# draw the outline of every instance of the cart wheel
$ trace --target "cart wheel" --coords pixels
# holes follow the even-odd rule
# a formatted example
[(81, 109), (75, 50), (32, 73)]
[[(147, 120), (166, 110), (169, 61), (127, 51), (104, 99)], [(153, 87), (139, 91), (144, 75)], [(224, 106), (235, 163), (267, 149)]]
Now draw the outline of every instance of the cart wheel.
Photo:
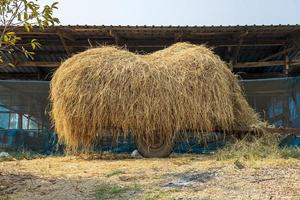
[(166, 138), (160, 135), (156, 135), (155, 139), (154, 140), (151, 144), (147, 143), (145, 138), (143, 137), (139, 137), (135, 139), (135, 141), (138, 151), (143, 157), (150, 158), (164, 158), (169, 156), (172, 152), (174, 146), (174, 142), (167, 142)]

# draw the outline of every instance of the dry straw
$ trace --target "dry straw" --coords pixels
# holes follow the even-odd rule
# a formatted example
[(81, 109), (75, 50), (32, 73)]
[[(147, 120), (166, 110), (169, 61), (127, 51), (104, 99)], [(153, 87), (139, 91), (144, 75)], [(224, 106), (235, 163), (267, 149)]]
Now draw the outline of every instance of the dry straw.
[(60, 140), (73, 150), (79, 147), (90, 147), (108, 135), (113, 135), (121, 133), (125, 135), (131, 134), (136, 137), (144, 137), (150, 143), (155, 134), (159, 134), (170, 141), (180, 132), (188, 130), (201, 134), (219, 129), (229, 132), (238, 127), (248, 127), (260, 123), (256, 114), (248, 104), (243, 95), (237, 79), (224, 62), (208, 48), (204, 46), (193, 45), (188, 43), (177, 43), (163, 50), (147, 55), (138, 55), (116, 47), (107, 46), (91, 49), (73, 56), (65, 61), (54, 74), (51, 85), (52, 118)]

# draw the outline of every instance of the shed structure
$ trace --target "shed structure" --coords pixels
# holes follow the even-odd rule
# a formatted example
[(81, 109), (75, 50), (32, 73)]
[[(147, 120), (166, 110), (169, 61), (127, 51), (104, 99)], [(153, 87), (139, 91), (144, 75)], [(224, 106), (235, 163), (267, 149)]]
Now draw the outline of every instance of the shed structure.
[(53, 72), (57, 69), (62, 61), (76, 53), (101, 45), (117, 45), (142, 54), (162, 49), (176, 42), (188, 42), (196, 44), (205, 44), (213, 49), (222, 59), (228, 63), (234, 73), (239, 76), (249, 102), (264, 118), (277, 126), (284, 126), (300, 128), (300, 25), (221, 26), (85, 26), (59, 26), (51, 27), (41, 30), (35, 27), (31, 32), (26, 32), (23, 27), (12, 27), (17, 34), (23, 39), (17, 44), (30, 49), (30, 40), (35, 37), (42, 46), (35, 50), (34, 60), (26, 58), (21, 52), (1, 55), (5, 61), (13, 63), (15, 67), (3, 65), (0, 68), (0, 148), (15, 147), (27, 148), (40, 151), (48, 151), (53, 138), (53, 128), (49, 120), (49, 103), (48, 99), (49, 85)]
[(58, 26), (46, 28), (45, 30), (34, 28), (32, 32), (26, 32), (23, 27), (13, 27), (18, 35), (22, 37), (22, 41), (18, 45), (28, 46), (31, 39), (36, 38), (43, 46), (36, 51), (35, 60), (30, 60), (20, 53), (8, 54), (4, 55), (5, 60), (13, 62), (16, 67), (0, 67), (0, 79), (19, 79), (50, 80), (53, 72), (63, 60), (75, 53), (81, 52), (91, 47), (95, 47), (99, 45), (116, 45), (125, 47), (132, 51), (142, 53), (152, 52), (166, 47), (176, 42), (182, 41), (189, 42), (196, 44), (205, 44), (213, 48), (220, 57), (231, 65), (233, 71), (238, 74), (247, 79), (252, 78), (263, 78), (293, 76), (299, 75), (300, 71), (300, 25), (264, 25), (258, 26), (254, 25), (248, 26), (86, 26)]

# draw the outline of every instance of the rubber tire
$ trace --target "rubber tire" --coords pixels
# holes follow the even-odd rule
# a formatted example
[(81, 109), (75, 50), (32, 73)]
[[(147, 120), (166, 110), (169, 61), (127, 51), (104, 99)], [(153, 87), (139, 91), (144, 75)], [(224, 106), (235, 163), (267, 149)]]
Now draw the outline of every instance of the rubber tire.
[[(168, 156), (172, 153), (174, 145), (174, 142), (171, 142), (171, 144), (168, 144), (165, 142), (159, 147), (154, 149), (155, 148), (148, 147), (148, 146), (143, 138), (136, 138), (135, 141), (138, 152), (144, 157), (147, 158), (163, 158), (170, 157)], [(163, 140), (165, 141), (167, 140)]]

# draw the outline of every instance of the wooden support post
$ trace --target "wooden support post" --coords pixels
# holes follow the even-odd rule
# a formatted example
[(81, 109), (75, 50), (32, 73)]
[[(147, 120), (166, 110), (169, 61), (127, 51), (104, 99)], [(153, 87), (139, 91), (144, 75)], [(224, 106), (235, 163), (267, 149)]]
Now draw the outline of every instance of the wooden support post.
[(288, 56), (286, 55), (289, 54), (291, 52), (293, 56), (292, 57), (288, 57), (286, 58), (285, 56), (285, 60), (289, 59), (287, 60), (289, 61), (288, 64), (289, 62), (288, 70), (288, 74), (293, 74), (296, 69), (298, 68), (294, 67), (291, 66), (293, 66), (292, 64), (295, 59), (296, 58), (298, 57), (300, 50), (300, 42), (297, 40), (293, 40), (292, 43), (294, 46), (294, 48), (290, 51), (285, 53), (287, 54), (284, 55)]
[(287, 52), (285, 55), (285, 61), (284, 70), (283, 71), (286, 76), (288, 76), (289, 72), (289, 64), (290, 66), (289, 61), (289, 57)]
[(71, 54), (71, 51), (66, 42), (62, 34), (60, 33), (58, 33), (58, 35), (63, 46), (68, 56), (72, 55)]
[(121, 44), (120, 43), (120, 39), (118, 35), (115, 31), (111, 30), (110, 29), (109, 34), (110, 36), (114, 38), (116, 46), (117, 45)]
[(11, 112), (9, 112), (9, 116), (8, 119), (9, 117), (8, 124), (8, 129), (12, 128), (11, 127)]
[(183, 37), (184, 35), (182, 31), (174, 34), (176, 35), (174, 36), (175, 38), (175, 42), (182, 42), (183, 41)]
[(232, 48), (231, 46), (227, 46), (225, 49), (224, 58), (227, 63), (228, 66), (231, 71), (233, 71), (234, 66), (233, 65), (232, 59), (231, 58), (232, 52)]
[(20, 111), (18, 114), (18, 129), (22, 129), (23, 119), (23, 115)]
[(30, 116), (28, 114), (27, 119), (27, 130), (29, 130), (30, 120)]
[(248, 31), (246, 30), (245, 32), (240, 34), (239, 39), (238, 45), (235, 48), (232, 55), (231, 61), (232, 65), (236, 65), (238, 61), (239, 51), (240, 53), (240, 48), (243, 43), (244, 39), (244, 37), (248, 35)]
[(284, 121), (284, 127), (290, 127), (291, 123), (290, 122), (290, 113), (289, 100), (289, 96), (285, 95), (287, 96), (284, 96), (283, 108), (284, 116), (283, 123)]

